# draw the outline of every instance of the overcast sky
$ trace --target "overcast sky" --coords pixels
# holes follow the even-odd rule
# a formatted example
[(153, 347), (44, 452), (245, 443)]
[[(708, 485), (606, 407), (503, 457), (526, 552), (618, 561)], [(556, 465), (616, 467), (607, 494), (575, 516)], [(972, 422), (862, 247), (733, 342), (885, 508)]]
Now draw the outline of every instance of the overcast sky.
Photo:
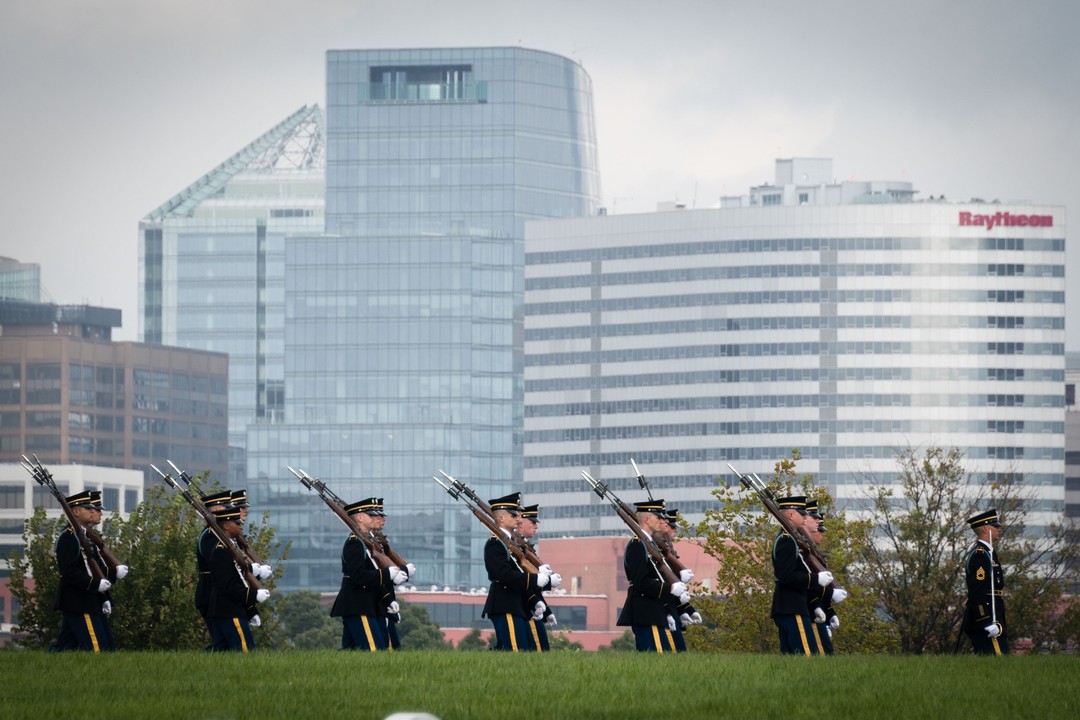
[[(665, 199), (708, 208), (720, 194), (737, 194), (772, 178), (775, 157), (833, 157), (837, 179), (911, 180), (923, 196), (1022, 200), (1080, 208), (1080, 42), (1080, 3), (1075, 0), (910, 0), (900, 3), (833, 0), (810, 2), (580, 0), (502, 1), (440, 0), (0, 0), (0, 255), (41, 264), (44, 284), (58, 304), (88, 303), (123, 309), (124, 327), (113, 337), (137, 340), (137, 224), (140, 218), (304, 104), (325, 104), (326, 49), (524, 45), (580, 60), (593, 82), (604, 203), (611, 212), (648, 211)], [(1080, 291), (1068, 293), (1068, 351), (1080, 351)], [(1070, 240), (1067, 256), (1072, 287), (1080, 275), (1080, 246)]]

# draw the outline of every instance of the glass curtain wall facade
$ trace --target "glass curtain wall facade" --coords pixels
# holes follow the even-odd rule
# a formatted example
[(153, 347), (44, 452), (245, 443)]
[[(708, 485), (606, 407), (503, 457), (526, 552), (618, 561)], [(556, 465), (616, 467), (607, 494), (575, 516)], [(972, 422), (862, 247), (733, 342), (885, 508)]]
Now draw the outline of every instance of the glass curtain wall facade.
[(324, 121), (320, 107), (312, 106), (300, 109), (144, 218), (140, 224), (140, 314), (143, 342), (228, 353), (229, 359), (229, 478), (219, 478), (233, 487), (243, 487), (246, 480), (246, 433), (249, 422), (279, 422), (284, 420), (285, 237), (323, 230), (325, 152)]
[(960, 447), (977, 482), (1013, 475), (1033, 494), (1031, 530), (1061, 517), (1064, 499), (1064, 209), (1059, 207), (929, 203), (875, 202), (829, 207), (754, 207), (684, 211), (529, 224), (526, 242), (525, 494), (544, 507), (546, 534), (598, 535), (622, 532), (621, 522), (578, 476), (582, 468), (606, 482), (627, 502), (644, 499), (629, 462), (634, 458), (657, 494), (695, 521), (714, 501), (709, 493), (719, 482), (738, 483), (724, 463), (764, 476), (796, 447), (802, 453), (799, 471), (814, 473), (838, 500), (839, 509), (858, 510), (868, 476), (884, 481), (897, 477), (896, 451), (909, 447)]
[(419, 567), (418, 584), (464, 588), (487, 585), (481, 555), (486, 533), (471, 515), (431, 480), (439, 467), (467, 482), (485, 499), (522, 486), (524, 224), (529, 219), (587, 216), (598, 211), (599, 189), (590, 78), (576, 62), (552, 54), (519, 48), (467, 49), (329, 51), (327, 59), (327, 194), (325, 236), (286, 240), (285, 351), (286, 425), (252, 425), (249, 434), (249, 486), (259, 507), (269, 509), (282, 537), (293, 541), (283, 587), (334, 590), (340, 583), (340, 549), (345, 529), (315, 495), (305, 490), (285, 469), (298, 466), (319, 477), (347, 501), (373, 496), (384, 497), (395, 549)]

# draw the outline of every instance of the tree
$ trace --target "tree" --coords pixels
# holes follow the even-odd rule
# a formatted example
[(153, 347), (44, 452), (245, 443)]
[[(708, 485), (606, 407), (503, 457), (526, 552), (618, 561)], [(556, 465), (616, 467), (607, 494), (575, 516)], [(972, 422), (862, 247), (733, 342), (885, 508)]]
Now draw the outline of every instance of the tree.
[(1077, 547), (1068, 541), (1064, 523), (1053, 523), (1043, 537), (1025, 535), (1028, 499), (1022, 485), (1011, 477), (986, 485), (972, 484), (963, 465), (963, 453), (957, 448), (928, 447), (921, 455), (911, 447), (897, 453), (899, 474), (894, 483), (884, 483), (870, 477), (867, 514), (877, 530), (876, 541), (863, 547), (860, 566), (865, 583), (877, 589), (881, 606), (896, 624), (901, 652), (918, 654), (953, 652), (957, 646), (966, 599), (963, 559), (974, 541), (965, 519), (990, 506), (997, 507), (1006, 527), (998, 546), (1006, 577), (1006, 599), (1010, 639), (1030, 638), (1038, 649), (1056, 649), (1063, 620), (1059, 605), (1077, 558)]
[(453, 647), (443, 637), (441, 630), (437, 624), (432, 621), (426, 608), (421, 605), (414, 604), (400, 603), (401, 615), (401, 620), (398, 624), (397, 628), (402, 650), (426, 649), (447, 650)]
[(489, 649), (487, 643), (483, 638), (480, 629), (474, 628), (460, 640), (456, 648), (461, 651), (477, 651)]
[(330, 617), (328, 609), (321, 604), (319, 592), (300, 590), (278, 599), (270, 598), (274, 605), (271, 615), (278, 621), (278, 630), (274, 640), (274, 648), (307, 650), (308, 649), (334, 649), (340, 647), (342, 630), (340, 620)]
[[(763, 507), (757, 493), (738, 487), (721, 487), (712, 492), (722, 507), (717, 510), (706, 510), (706, 518), (695, 526), (683, 525), (694, 541), (721, 563), (709, 595), (697, 595), (692, 603), (705, 619), (703, 625), (686, 628), (685, 637), (689, 648), (706, 652), (779, 652), (777, 629), (770, 616), (774, 579), (771, 557), (772, 544), (780, 529), (778, 523)], [(851, 572), (852, 561), (869, 541), (870, 524), (850, 520), (842, 513), (828, 513), (826, 538), (823, 550), (839, 583), (849, 591), (849, 599), (835, 608), (842, 623), (834, 642), (839, 653), (881, 652), (894, 646), (893, 630), (875, 614), (876, 594)], [(793, 487), (818, 500), (821, 507), (828, 510), (832, 500), (823, 488), (813, 487), (813, 476), (796, 477), (795, 467), (800, 456), (796, 449), (790, 458), (777, 462), (769, 486), (777, 496), (794, 494)], [(700, 592), (702, 583), (694, 584)]]
[[(145, 498), (126, 521), (114, 514), (102, 530), (106, 544), (131, 570), (127, 577), (115, 583), (111, 591), (113, 614), (110, 622), (117, 648), (152, 650), (203, 648), (209, 639), (193, 603), (196, 574), (194, 552), (197, 536), (205, 523), (178, 494), (168, 492), (162, 485), (148, 490)], [(28, 647), (44, 647), (56, 636), (60, 616), (51, 610), (59, 578), (53, 550), (57, 534), (66, 525), (65, 520), (47, 521), (43, 508), (37, 508), (24, 533), (26, 553), (12, 555), (11, 589), (22, 605), (17, 632), (22, 635), (21, 643)], [(245, 535), (254, 552), (273, 566), (277, 577), (288, 551), (274, 541), (274, 530), (266, 525), (266, 515), (261, 524), (248, 521)], [(256, 645), (271, 645), (277, 624), (269, 613), (263, 626), (254, 630)], [(273, 578), (262, 584), (272, 590)], [(31, 577), (36, 581), (33, 588), (25, 581)]]
[(566, 631), (552, 632), (548, 633), (550, 650), (553, 651), (581, 651), (585, 648), (582, 644), (571, 639), (572, 630), (564, 630)]
[(631, 630), (626, 630), (623, 635), (613, 640), (609, 645), (601, 646), (597, 649), (601, 652), (636, 652), (636, 643)]

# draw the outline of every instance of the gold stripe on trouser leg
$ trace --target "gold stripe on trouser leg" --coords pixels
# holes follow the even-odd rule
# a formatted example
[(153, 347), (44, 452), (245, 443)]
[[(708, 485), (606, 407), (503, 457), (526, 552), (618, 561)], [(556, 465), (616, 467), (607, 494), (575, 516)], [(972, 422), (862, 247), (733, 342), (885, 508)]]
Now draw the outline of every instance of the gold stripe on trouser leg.
[(663, 653), (663, 647), (659, 633), (659, 627), (655, 626), (651, 626), (654, 640), (654, 644), (658, 653)]
[(84, 618), (91, 641), (93, 650), (96, 653), (100, 653), (100, 648), (93, 626), (91, 618), (89, 614), (84, 614)]
[(512, 615), (507, 612), (506, 617), (509, 635), (510, 636), (511, 648), (513, 652), (518, 652), (519, 650), (517, 643), (516, 634)]
[(668, 642), (668, 647), (669, 651), (673, 652), (677, 651), (674, 645), (673, 633), (669, 630), (665, 630), (665, 634)]
[(995, 655), (999, 656), (1002, 654), (998, 640), (995, 636), (994, 638), (991, 638), (992, 645), (994, 649)]
[(248, 649), (245, 636), (241, 625), (238, 618), (233, 618), (234, 625), (240, 639), (242, 651), (244, 653), (248, 652)]
[(804, 652), (808, 657), (811, 653), (806, 634), (805, 628), (799, 615), (795, 615), (794, 617), (797, 623), (798, 628)]
[(543, 648), (541, 646), (537, 621), (533, 620), (528, 621), (534, 641), (537, 652), (543, 652)]
[(373, 637), (369, 623), (368, 616), (361, 616), (361, 618), (368, 645), (371, 652), (376, 652), (378, 649), (374, 642)]
[(824, 649), (818, 627), (815, 622), (812, 627), (819, 654), (824, 655)]

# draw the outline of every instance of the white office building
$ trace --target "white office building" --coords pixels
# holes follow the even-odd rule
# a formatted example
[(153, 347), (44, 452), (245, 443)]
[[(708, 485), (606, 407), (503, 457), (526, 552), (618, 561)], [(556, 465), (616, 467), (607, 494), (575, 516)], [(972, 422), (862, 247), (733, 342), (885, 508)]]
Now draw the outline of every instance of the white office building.
[(795, 448), (801, 452), (800, 473), (814, 473), (837, 499), (838, 509), (856, 510), (864, 500), (866, 481), (896, 478), (898, 450), (958, 446), (977, 481), (1011, 476), (1021, 480), (1033, 498), (1030, 530), (1062, 516), (1065, 481), (1064, 380), (1065, 208), (1016, 203), (918, 201), (909, 182), (833, 182), (830, 159), (778, 160), (776, 182), (721, 201), (718, 208), (532, 222), (526, 229), (525, 354), (525, 496), (528, 503), (541, 503), (545, 534), (598, 535), (621, 531), (621, 521), (579, 478), (583, 469), (607, 483), (627, 502), (644, 499), (629, 464), (632, 457), (652, 484), (653, 492), (694, 520), (715, 503), (709, 492), (720, 482), (737, 482), (725, 464), (764, 475)]

